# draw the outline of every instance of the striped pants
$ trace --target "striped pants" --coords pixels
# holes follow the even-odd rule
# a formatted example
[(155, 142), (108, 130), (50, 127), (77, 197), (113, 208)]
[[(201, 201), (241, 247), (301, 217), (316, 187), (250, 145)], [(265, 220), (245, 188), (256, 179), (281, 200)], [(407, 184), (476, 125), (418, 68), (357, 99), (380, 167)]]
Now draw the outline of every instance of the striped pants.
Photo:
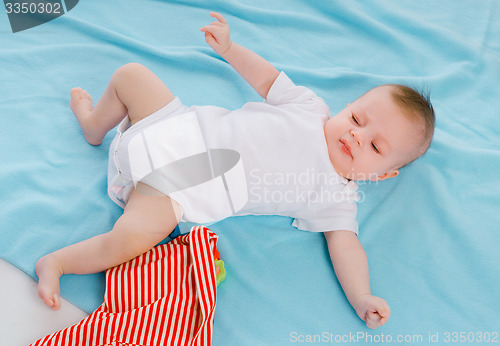
[(31, 346), (67, 345), (98, 346), (210, 345), (211, 341), (216, 299), (216, 277), (214, 259), (214, 253), (218, 236), (205, 227), (193, 227), (190, 233), (176, 238), (167, 244), (158, 246), (130, 261), (106, 271), (106, 290), (103, 304), (93, 313), (76, 325), (49, 335), (35, 342)]

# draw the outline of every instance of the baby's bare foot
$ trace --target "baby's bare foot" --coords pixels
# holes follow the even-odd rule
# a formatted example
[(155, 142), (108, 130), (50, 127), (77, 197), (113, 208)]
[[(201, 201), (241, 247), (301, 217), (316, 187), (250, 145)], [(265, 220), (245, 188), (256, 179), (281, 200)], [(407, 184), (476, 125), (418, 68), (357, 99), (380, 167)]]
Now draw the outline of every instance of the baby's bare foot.
[(90, 144), (95, 145), (100, 145), (103, 139), (103, 136), (92, 129), (91, 118), (91, 114), (94, 108), (92, 99), (88, 92), (80, 88), (73, 88), (71, 91), (71, 96), (70, 107), (72, 110), (81, 127), (83, 133), (86, 139)]
[(57, 262), (48, 255), (39, 259), (35, 267), (36, 273), (39, 279), (38, 288), (38, 293), (46, 305), (50, 307), (54, 310), (59, 310), (61, 306), (60, 299), (60, 290), (59, 279), (63, 272)]

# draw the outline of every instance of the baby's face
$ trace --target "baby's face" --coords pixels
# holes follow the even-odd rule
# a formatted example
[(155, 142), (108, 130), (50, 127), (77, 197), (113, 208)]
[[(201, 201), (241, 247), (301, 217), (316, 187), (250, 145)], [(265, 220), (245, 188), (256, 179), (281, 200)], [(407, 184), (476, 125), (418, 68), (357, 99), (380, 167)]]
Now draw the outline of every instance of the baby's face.
[(346, 107), (326, 123), (324, 129), (330, 159), (335, 170), (343, 177), (354, 180), (370, 180), (374, 181), (386, 179), (395, 176), (399, 173), (397, 169), (411, 153), (415, 151), (419, 144), (419, 137), (414, 123), (405, 116), (400, 108), (394, 101), (391, 95), (391, 86), (382, 86), (371, 90)]

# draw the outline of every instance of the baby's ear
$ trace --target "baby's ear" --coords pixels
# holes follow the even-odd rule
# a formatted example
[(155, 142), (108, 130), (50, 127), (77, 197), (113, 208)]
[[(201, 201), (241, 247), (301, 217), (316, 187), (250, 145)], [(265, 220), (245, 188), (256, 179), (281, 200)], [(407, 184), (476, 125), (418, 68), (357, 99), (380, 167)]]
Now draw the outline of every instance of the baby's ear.
[(378, 180), (381, 181), (386, 179), (395, 177), (399, 174), (399, 170), (395, 169), (387, 172), (378, 177)]

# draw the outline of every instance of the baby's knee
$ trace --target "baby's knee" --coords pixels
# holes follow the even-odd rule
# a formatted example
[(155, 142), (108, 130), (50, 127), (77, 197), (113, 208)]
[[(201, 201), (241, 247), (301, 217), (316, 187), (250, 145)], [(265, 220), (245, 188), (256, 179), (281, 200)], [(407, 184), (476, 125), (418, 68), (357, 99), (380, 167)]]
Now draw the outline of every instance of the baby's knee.
[(116, 81), (116, 79), (129, 81), (150, 71), (149, 70), (149, 69), (143, 65), (139, 63), (129, 63), (120, 67), (114, 72), (113, 77)]
[(112, 248), (119, 252), (119, 255), (127, 259), (133, 258), (149, 250), (169, 235), (175, 227), (175, 225), (162, 223), (157, 220), (152, 220), (139, 218), (125, 217), (122, 216), (115, 224), (112, 230), (106, 234), (107, 239), (105, 248)]

